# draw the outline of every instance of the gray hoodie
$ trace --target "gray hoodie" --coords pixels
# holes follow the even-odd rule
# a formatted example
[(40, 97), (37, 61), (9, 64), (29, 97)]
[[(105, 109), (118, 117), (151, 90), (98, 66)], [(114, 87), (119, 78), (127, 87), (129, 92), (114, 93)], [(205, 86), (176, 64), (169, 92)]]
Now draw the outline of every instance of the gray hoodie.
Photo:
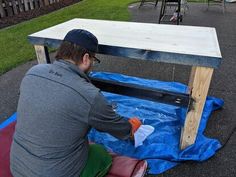
[(52, 64), (40, 64), (35, 66), (28, 71), (22, 81), (20, 89), (20, 96), (17, 111), (17, 121), (16, 128), (11, 149), (11, 155), (10, 159), (11, 171), (14, 176), (45, 177), (60, 177), (79, 176), (86, 163), (88, 155), (88, 142), (87, 135), (91, 127), (103, 132), (107, 132), (116, 137), (125, 140), (130, 137), (131, 126), (129, 122), (116, 114), (100, 92), (99, 89), (92, 85), (88, 77), (73, 64), (60, 59)]

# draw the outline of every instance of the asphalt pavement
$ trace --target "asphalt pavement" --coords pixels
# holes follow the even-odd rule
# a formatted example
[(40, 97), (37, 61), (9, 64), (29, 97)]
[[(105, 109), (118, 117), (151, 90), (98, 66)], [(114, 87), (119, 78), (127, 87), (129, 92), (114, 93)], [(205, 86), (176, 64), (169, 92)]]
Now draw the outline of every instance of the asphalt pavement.
[[(223, 13), (221, 6), (211, 6), (207, 10), (207, 5), (202, 3), (188, 3), (188, 8), (183, 17), (183, 21), (180, 25), (202, 26), (215, 27), (217, 34), (223, 59), (220, 67), (214, 71), (213, 77), (209, 91), (209, 95), (221, 98), (226, 102), (223, 109), (214, 112), (209, 119), (205, 133), (206, 136), (219, 139), (224, 146), (213, 157), (206, 161), (200, 162), (189, 161), (184, 163), (157, 176), (170, 177), (217, 177), (236, 177), (236, 135), (235, 131), (236, 123), (236, 51), (236, 3), (227, 3), (225, 13)], [(101, 65), (95, 68), (95, 70), (102, 71), (109, 71), (136, 76), (167, 81), (175, 81), (187, 84), (191, 67), (187, 66), (167, 64), (151, 62), (139, 61), (109, 56), (99, 55), (102, 61)], [(6, 119), (16, 111), (19, 94), (19, 89), (20, 83), (26, 71), (31, 67), (37, 63), (36, 60), (24, 64), (0, 76), (0, 123)], [(157, 23), (159, 16), (161, 3), (159, 2), (156, 9), (152, 3), (147, 3), (143, 6), (139, 8), (139, 3), (130, 5), (129, 10), (132, 15), (132, 21), (148, 23)], [(53, 59), (54, 54), (50, 55)]]

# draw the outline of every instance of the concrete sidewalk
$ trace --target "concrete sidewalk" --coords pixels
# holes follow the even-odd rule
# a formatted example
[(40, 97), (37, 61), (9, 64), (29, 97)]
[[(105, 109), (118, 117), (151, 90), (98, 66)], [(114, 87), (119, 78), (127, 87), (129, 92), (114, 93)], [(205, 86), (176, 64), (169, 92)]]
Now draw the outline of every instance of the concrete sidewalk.
[[(220, 68), (215, 70), (209, 93), (210, 95), (224, 99), (225, 102), (224, 109), (214, 112), (209, 121), (205, 133), (208, 137), (217, 138), (224, 144), (235, 128), (236, 124), (236, 73), (235, 69), (236, 61), (236, 3), (226, 4), (226, 12), (222, 14), (222, 8), (217, 6), (212, 6), (206, 11), (207, 5), (199, 3), (189, 3), (189, 9), (183, 19), (182, 25), (202, 26), (215, 27), (216, 29), (223, 58), (223, 60)], [(183, 66), (150, 62), (128, 60), (115, 57), (105, 56), (101, 55), (102, 63), (96, 70), (103, 71), (109, 71), (147, 78), (169, 81), (176, 81), (184, 83), (187, 83), (190, 70), (190, 66)], [(186, 162), (158, 176), (171, 176), (186, 177), (190, 176), (195, 177), (236, 177), (236, 134), (233, 133), (227, 144), (222, 149), (218, 151), (216, 155), (207, 161), (201, 163), (193, 162)], [(31, 67), (36, 64), (36, 61), (32, 61), (18, 67), (1, 76), (0, 77), (0, 123), (16, 111), (19, 91), (19, 86), (25, 72)], [(150, 4), (147, 4), (138, 9), (139, 4), (133, 4), (128, 8), (132, 15), (132, 21), (150, 23), (157, 23), (160, 10), (160, 2), (157, 8)]]

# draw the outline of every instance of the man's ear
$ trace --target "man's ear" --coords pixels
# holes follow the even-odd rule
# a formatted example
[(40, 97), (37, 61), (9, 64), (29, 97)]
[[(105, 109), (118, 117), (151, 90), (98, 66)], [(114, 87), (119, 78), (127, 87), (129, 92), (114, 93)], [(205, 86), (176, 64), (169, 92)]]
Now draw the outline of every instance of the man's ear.
[(81, 70), (85, 72), (87, 69), (88, 71), (88, 69), (90, 66), (90, 60), (88, 52), (87, 54), (86, 52), (82, 58), (81, 63), (78, 65)]
[(88, 53), (85, 53), (82, 59), (82, 64), (86, 66), (90, 66), (90, 58)]

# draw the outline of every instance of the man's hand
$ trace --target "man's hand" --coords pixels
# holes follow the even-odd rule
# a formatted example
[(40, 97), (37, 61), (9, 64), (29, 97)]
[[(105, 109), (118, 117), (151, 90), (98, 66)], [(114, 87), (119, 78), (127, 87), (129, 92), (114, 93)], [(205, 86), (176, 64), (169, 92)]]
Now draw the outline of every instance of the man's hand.
[(136, 132), (138, 128), (142, 125), (141, 121), (136, 117), (132, 118), (131, 118), (128, 120), (132, 127), (131, 133), (131, 137), (133, 137), (135, 132)]

